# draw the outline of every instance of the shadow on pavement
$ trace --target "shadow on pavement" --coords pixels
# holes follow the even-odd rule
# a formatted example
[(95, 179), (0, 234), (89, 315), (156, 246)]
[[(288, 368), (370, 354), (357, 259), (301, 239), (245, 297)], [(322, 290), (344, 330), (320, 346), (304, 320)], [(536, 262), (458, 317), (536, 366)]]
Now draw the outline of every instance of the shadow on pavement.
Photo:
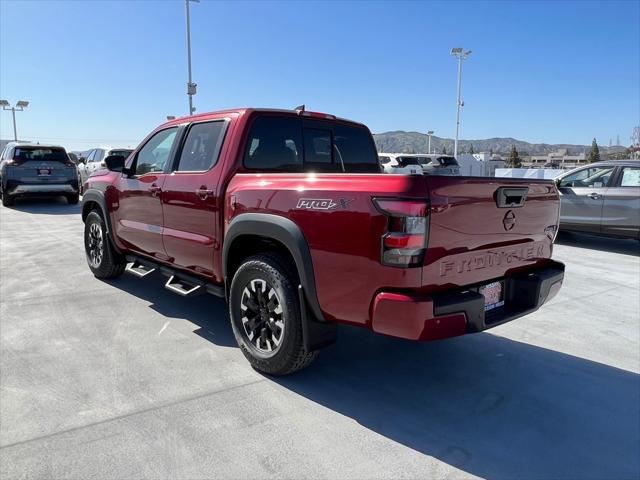
[(171, 318), (184, 319), (201, 327), (193, 332), (216, 345), (223, 346), (237, 346), (229, 320), (227, 306), (224, 300), (211, 295), (202, 295), (191, 298), (183, 298), (166, 290), (163, 286), (166, 279), (157, 272), (153, 272), (143, 280), (126, 273), (117, 279), (104, 281), (108, 284), (145, 300), (151, 303), (151, 308), (164, 316)]
[(471, 474), (486, 478), (639, 478), (640, 471), (640, 375), (564, 354), (484, 333), (444, 341), (421, 344), (389, 338), (346, 327), (340, 329), (339, 342), (322, 353), (316, 364), (296, 375), (274, 379), (277, 383), (321, 405), (353, 419), (368, 429)]
[[(483, 333), (438, 342), (418, 343), (386, 337), (352, 327), (341, 326), (337, 343), (323, 351), (317, 361), (306, 370), (287, 377), (267, 377), (272, 381), (316, 403), (352, 419), (373, 432), (474, 475), (487, 478), (638, 478), (640, 472), (640, 375), (558, 352)], [(183, 318), (200, 326), (196, 333), (216, 345), (235, 346), (225, 301), (207, 295), (185, 300), (163, 289), (158, 278), (145, 282), (127, 275), (107, 283), (153, 303), (150, 307), (168, 317)]]
[(640, 256), (640, 244), (639, 240), (629, 239), (613, 238), (601, 236), (570, 232), (561, 231), (558, 235), (555, 243), (561, 245), (602, 251), (636, 256)]
[(60, 215), (79, 215), (81, 212), (81, 204), (72, 205), (68, 204), (66, 198), (58, 196), (57, 197), (16, 198), (13, 206), (9, 208), (23, 212), (33, 214)]

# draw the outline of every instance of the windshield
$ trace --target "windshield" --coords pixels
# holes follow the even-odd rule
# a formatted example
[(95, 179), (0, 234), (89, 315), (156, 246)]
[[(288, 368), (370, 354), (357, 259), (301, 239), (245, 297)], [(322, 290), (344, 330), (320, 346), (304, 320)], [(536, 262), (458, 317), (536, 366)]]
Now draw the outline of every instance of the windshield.
[(12, 158), (20, 162), (29, 161), (51, 161), (68, 162), (69, 160), (65, 150), (61, 148), (29, 147), (16, 147)]

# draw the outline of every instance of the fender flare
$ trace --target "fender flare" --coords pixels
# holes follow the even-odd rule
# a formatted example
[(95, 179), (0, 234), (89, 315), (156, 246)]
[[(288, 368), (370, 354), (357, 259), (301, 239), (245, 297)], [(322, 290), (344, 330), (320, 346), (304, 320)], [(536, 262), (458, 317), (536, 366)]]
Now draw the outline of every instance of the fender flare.
[(96, 203), (101, 209), (103, 218), (105, 222), (106, 232), (114, 249), (119, 253), (120, 252), (113, 238), (114, 234), (111, 223), (111, 218), (109, 214), (104, 194), (101, 190), (95, 189), (89, 189), (82, 195), (82, 221), (84, 222), (90, 210), (86, 207), (89, 202)]
[(235, 239), (242, 235), (255, 235), (273, 239), (281, 243), (287, 248), (294, 260), (304, 292), (304, 297), (316, 321), (325, 322), (318, 300), (317, 295), (312, 259), (307, 242), (299, 227), (291, 220), (280, 215), (260, 213), (242, 213), (233, 218), (224, 237), (222, 257), (224, 278), (227, 279), (228, 254)]

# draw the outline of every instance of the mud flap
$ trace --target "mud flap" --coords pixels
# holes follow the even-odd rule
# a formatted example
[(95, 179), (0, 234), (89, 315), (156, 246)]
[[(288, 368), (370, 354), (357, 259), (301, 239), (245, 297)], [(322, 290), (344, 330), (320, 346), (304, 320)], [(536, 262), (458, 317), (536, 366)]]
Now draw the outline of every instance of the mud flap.
[(319, 321), (310, 314), (302, 285), (298, 285), (299, 300), (301, 309), (301, 316), (303, 340), (304, 349), (308, 352), (318, 350), (335, 342), (337, 337), (337, 325), (331, 322)]

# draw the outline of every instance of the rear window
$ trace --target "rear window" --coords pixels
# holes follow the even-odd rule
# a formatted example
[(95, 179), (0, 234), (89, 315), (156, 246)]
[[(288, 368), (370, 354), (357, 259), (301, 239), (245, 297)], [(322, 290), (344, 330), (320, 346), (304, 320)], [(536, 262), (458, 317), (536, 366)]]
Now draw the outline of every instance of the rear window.
[(125, 157), (125, 159), (131, 154), (133, 150), (129, 149), (121, 149), (117, 150), (111, 150), (108, 155), (111, 156), (115, 155), (117, 156), (121, 156)]
[(302, 130), (300, 121), (296, 118), (282, 117), (259, 117), (254, 122), (250, 132), (244, 160), (244, 164), (247, 168), (254, 169), (278, 171), (302, 171)]
[(300, 118), (292, 117), (261, 116), (254, 121), (250, 131), (244, 158), (244, 167), (257, 170), (292, 172), (381, 172), (377, 152), (370, 135), (366, 129), (324, 121), (306, 122)]
[(28, 147), (15, 147), (13, 155), (13, 159), (23, 162), (26, 161), (53, 161), (68, 162), (69, 160), (65, 150), (61, 148)]
[(442, 156), (437, 158), (438, 162), (442, 165), (445, 166), (457, 166), (459, 165), (455, 158), (452, 156)]
[(420, 165), (422, 164), (419, 157), (400, 157), (398, 160), (400, 166), (405, 167), (405, 166), (416, 165)]

